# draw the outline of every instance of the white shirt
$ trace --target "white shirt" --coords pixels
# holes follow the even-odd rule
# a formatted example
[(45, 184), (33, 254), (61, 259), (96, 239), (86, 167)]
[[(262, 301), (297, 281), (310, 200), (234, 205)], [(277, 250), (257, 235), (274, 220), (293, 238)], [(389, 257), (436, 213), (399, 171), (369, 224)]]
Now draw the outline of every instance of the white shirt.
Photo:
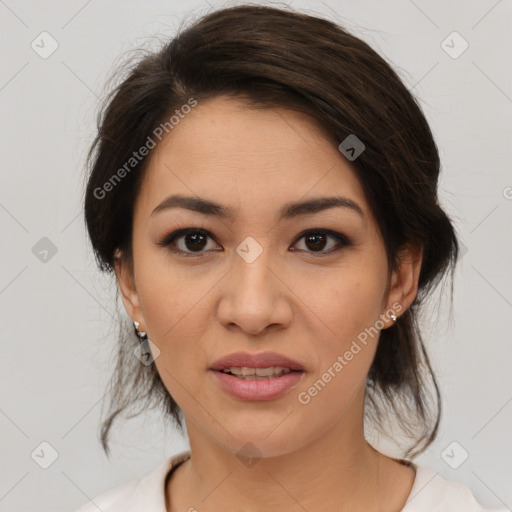
[[(141, 478), (135, 478), (120, 484), (101, 494), (80, 508), (76, 512), (132, 512), (167, 512), (165, 505), (165, 482), (167, 475), (181, 463), (190, 457), (190, 451), (184, 451), (167, 459), (155, 469)], [(492, 510), (483, 508), (477, 501), (469, 489), (461, 483), (445, 479), (431, 469), (410, 462), (416, 471), (416, 476), (408, 499), (401, 512), (510, 512), (506, 509)]]

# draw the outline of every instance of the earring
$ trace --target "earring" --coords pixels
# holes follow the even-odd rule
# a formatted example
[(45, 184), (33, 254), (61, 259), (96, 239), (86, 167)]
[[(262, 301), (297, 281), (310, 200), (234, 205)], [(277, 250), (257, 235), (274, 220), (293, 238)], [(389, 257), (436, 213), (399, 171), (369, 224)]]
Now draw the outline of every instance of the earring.
[(135, 327), (136, 333), (139, 338), (144, 339), (147, 337), (147, 333), (142, 331), (139, 331), (139, 327), (140, 323), (136, 321), (133, 322)]
[(397, 317), (396, 315), (392, 313), (391, 315), (390, 315), (393, 321), (396, 322), (397, 318)]

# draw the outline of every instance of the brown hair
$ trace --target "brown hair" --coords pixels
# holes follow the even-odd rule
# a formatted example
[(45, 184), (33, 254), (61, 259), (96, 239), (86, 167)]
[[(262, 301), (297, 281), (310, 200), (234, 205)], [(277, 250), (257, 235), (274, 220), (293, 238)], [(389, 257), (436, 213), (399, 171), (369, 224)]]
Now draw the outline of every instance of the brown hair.
[[(386, 407), (390, 407), (400, 427), (413, 442), (405, 454), (412, 457), (424, 451), (436, 437), (441, 415), (440, 393), (421, 335), (417, 316), (426, 298), (451, 267), (451, 291), (453, 295), (453, 273), (459, 250), (454, 227), (438, 202), (437, 189), (440, 166), (438, 151), (429, 126), (416, 100), (389, 64), (366, 43), (331, 21), (291, 10), (264, 6), (242, 5), (214, 11), (202, 17), (165, 44), (159, 51), (147, 52), (130, 68), (124, 65), (127, 75), (112, 92), (98, 118), (98, 132), (88, 155), (88, 172), (84, 203), (86, 225), (99, 269), (112, 273), (116, 249), (133, 265), (131, 249), (134, 204), (149, 160), (146, 156), (101, 198), (98, 192), (130, 158), (134, 150), (143, 146), (157, 127), (168, 120), (170, 115), (193, 98), (200, 103), (219, 95), (243, 98), (254, 108), (285, 107), (313, 115), (337, 145), (352, 133), (364, 143), (366, 149), (351, 163), (362, 184), (384, 240), (389, 271), (397, 268), (399, 252), (406, 244), (420, 244), (424, 250), (417, 295), (412, 307), (402, 313), (396, 324), (382, 331), (375, 357), (367, 377), (365, 414), (379, 430), (387, 417)], [(127, 330), (119, 321), (120, 331), (117, 364), (111, 380), (109, 412), (101, 427), (101, 443), (108, 457), (111, 424), (119, 414), (138, 403), (143, 411), (151, 404), (162, 408), (183, 433), (182, 412), (163, 384), (155, 365), (143, 365), (132, 355), (138, 341), (132, 329)]]

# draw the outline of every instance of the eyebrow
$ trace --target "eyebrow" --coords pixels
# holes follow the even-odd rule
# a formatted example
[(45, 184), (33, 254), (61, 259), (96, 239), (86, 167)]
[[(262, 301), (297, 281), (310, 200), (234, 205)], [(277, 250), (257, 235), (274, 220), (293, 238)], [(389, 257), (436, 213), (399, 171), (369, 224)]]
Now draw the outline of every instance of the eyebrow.
[[(287, 220), (303, 215), (312, 214), (329, 209), (337, 207), (345, 208), (357, 213), (365, 221), (366, 216), (362, 208), (353, 200), (343, 196), (335, 196), (331, 197), (322, 197), (300, 202), (293, 202), (287, 203), (280, 208), (278, 221)], [(164, 199), (150, 214), (151, 217), (160, 212), (174, 208), (181, 208), (190, 210), (201, 214), (213, 216), (223, 219), (232, 220), (235, 218), (235, 210), (230, 207), (202, 198), (177, 194), (173, 194)]]

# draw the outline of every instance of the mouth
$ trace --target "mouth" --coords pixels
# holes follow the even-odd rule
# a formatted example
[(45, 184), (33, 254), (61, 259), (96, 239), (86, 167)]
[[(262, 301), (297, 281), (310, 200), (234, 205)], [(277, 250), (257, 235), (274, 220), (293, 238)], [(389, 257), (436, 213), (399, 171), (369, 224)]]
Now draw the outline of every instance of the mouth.
[(237, 352), (226, 355), (211, 365), (210, 369), (216, 371), (226, 371), (236, 376), (248, 376), (271, 377), (292, 371), (303, 371), (306, 369), (298, 362), (293, 360), (288, 357), (275, 352), (247, 353), (249, 352)]
[(269, 367), (263, 368), (241, 367), (231, 367), (229, 368), (225, 368), (221, 370), (216, 370), (242, 380), (268, 380), (282, 377), (293, 372), (302, 372), (302, 370), (296, 370), (286, 367)]
[(233, 398), (246, 401), (255, 401), (274, 400), (286, 394), (301, 382), (306, 371), (304, 367), (299, 363), (286, 356), (273, 352), (250, 353), (244, 352), (238, 352), (230, 354), (215, 362), (209, 369), (218, 385)]

